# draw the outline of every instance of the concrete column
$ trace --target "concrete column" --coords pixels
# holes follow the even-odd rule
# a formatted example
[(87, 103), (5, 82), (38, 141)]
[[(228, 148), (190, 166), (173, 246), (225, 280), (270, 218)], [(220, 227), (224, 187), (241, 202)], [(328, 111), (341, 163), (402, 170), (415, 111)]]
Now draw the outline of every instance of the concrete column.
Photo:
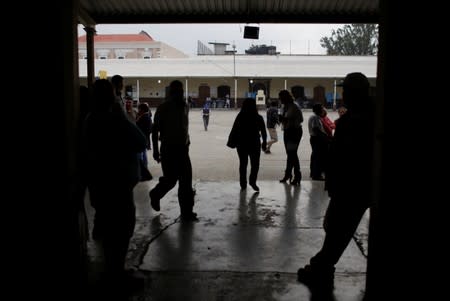
[(185, 82), (185, 96), (186, 102), (188, 102), (189, 92), (188, 84), (188, 80), (186, 77)]
[[(446, 87), (446, 77), (438, 75), (435, 70), (436, 66), (443, 66), (442, 56), (438, 55), (440, 46), (434, 43), (447, 34), (447, 27), (441, 25), (445, 23), (438, 12), (447, 13), (442, 3), (406, 3), (399, 1), (380, 0), (381, 13), (379, 39), (375, 109), (374, 158), (373, 191), (372, 196), (374, 203), (371, 209), (369, 236), (368, 260), (365, 301), (384, 300), (410, 300), (414, 299), (437, 300), (446, 292), (446, 280), (439, 272), (447, 273), (444, 262), (448, 259), (441, 243), (448, 233), (443, 223), (447, 213), (439, 214), (439, 202), (433, 201), (447, 199), (448, 187), (436, 177), (435, 171), (448, 157), (432, 139), (428, 139), (430, 133), (437, 133), (439, 137), (446, 137), (446, 127), (436, 126), (437, 116), (445, 111), (440, 103), (435, 107), (436, 99), (442, 98), (442, 90), (436, 87)], [(417, 32), (411, 29), (411, 25), (424, 15), (434, 15), (434, 20), (420, 23), (420, 31), (428, 33), (412, 47), (411, 41), (417, 40)], [(420, 117), (419, 127), (405, 132), (405, 124), (411, 121), (411, 115)], [(399, 101), (399, 95), (408, 95), (407, 101)], [(406, 87), (410, 88), (413, 93), (406, 93)]]
[(84, 27), (84, 29), (86, 33), (86, 38), (87, 60), (87, 81), (89, 90), (92, 91), (92, 87), (94, 83), (95, 79), (95, 67), (94, 62), (95, 58), (94, 39), (94, 38), (96, 31), (94, 26), (86, 26), (88, 27)]

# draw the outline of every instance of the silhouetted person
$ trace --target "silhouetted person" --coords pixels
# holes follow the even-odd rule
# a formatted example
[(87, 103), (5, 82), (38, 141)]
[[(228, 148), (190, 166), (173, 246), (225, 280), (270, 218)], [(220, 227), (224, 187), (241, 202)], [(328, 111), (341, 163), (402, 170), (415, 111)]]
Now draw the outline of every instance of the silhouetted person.
[(133, 235), (135, 224), (135, 207), (133, 193), (133, 189), (139, 180), (139, 154), (146, 148), (146, 139), (142, 133), (135, 124), (129, 121), (122, 110), (115, 110), (113, 89), (111, 83), (106, 80), (97, 80), (94, 85), (94, 105), (93, 110), (87, 117), (85, 121), (84, 145), (87, 157), (87, 182), (91, 199), (96, 212), (95, 222), (94, 226), (97, 232), (97, 239), (101, 241), (104, 253), (105, 263), (105, 275), (107, 282), (112, 288), (117, 289), (123, 285), (126, 276), (125, 267), (125, 261), (130, 239)]
[(120, 106), (125, 112), (125, 101), (122, 96), (123, 84), (123, 77), (120, 75), (113, 75), (111, 79), (111, 83), (113, 87), (114, 96), (115, 98), (115, 102), (120, 105)]
[[(284, 177), (279, 182), (284, 183), (290, 180), (291, 185), (299, 185), (302, 177), (300, 169), (300, 164), (297, 152), (302, 136), (303, 132), (302, 128), (303, 116), (301, 109), (294, 101), (292, 96), (289, 91), (285, 90), (279, 91), (279, 98), (283, 106), (282, 114), (280, 116), (280, 120), (282, 124), (283, 136), (287, 159), (285, 173)], [(292, 181), (292, 169), (294, 172), (294, 178)]]
[[(157, 109), (154, 116), (152, 133), (153, 151), (153, 156), (156, 161), (161, 163), (163, 175), (159, 180), (159, 182), (149, 193), (152, 208), (156, 211), (160, 211), (160, 199), (178, 183), (178, 197), (182, 219), (186, 221), (192, 221), (197, 219), (197, 214), (193, 212), (194, 200), (194, 192), (192, 188), (192, 168), (189, 153), (189, 148), (190, 142), (188, 130), (188, 115), (189, 109), (186, 103), (183, 99), (183, 86), (180, 81), (176, 80), (170, 83), (169, 90), (169, 95), (166, 101), (160, 104)], [(161, 140), (161, 146), (157, 143)]]
[(150, 135), (152, 130), (152, 121), (149, 106), (146, 102), (143, 102), (138, 105), (138, 111), (136, 117), (136, 124), (145, 136), (147, 142), (146, 149), (141, 154), (141, 181), (147, 181), (152, 179), (153, 177), (148, 169), (148, 165), (147, 150), (151, 149)]
[(311, 290), (332, 290), (334, 286), (334, 277), (335, 265), (350, 242), (366, 210), (371, 206), (371, 188), (373, 136), (373, 122), (368, 79), (361, 73), (349, 73), (343, 81), (343, 100), (348, 110), (339, 120), (331, 143), (329, 157), (329, 164), (326, 174), (326, 183), (330, 200), (325, 216), (324, 223), (325, 237), (321, 250), (310, 259), (310, 264), (298, 270), (298, 280), (309, 286)]
[[(150, 135), (152, 131), (152, 122), (150, 110), (149, 105), (145, 102), (138, 104), (138, 112), (136, 118), (136, 123), (145, 136), (147, 141), (147, 145), (146, 150), (151, 150), (151, 144)], [(148, 163), (147, 154), (146, 156), (146, 151), (145, 152), (144, 150), (142, 159), (143, 159), (145, 165), (149, 164)]]
[(247, 188), (247, 169), (248, 161), (249, 157), (251, 166), (249, 178), (249, 184), (255, 191), (259, 191), (259, 188), (256, 184), (257, 177), (259, 169), (261, 148), (265, 152), (267, 141), (267, 135), (264, 120), (262, 116), (258, 114), (256, 103), (255, 99), (247, 98), (243, 101), (241, 109), (234, 122), (230, 135), (235, 142), (239, 159), (239, 163), (240, 185), (242, 190)]
[(79, 120), (78, 124), (79, 129), (77, 139), (78, 137), (77, 146), (77, 159), (79, 163), (76, 172), (77, 183), (76, 190), (76, 196), (77, 204), (80, 214), (82, 218), (82, 223), (81, 227), (85, 229), (83, 245), (84, 248), (89, 237), (89, 230), (85, 207), (85, 198), (87, 186), (86, 175), (86, 154), (83, 148), (83, 127), (84, 121), (89, 112), (90, 100), (88, 87), (81, 85), (79, 91), (79, 105)]
[(334, 120), (335, 126), (336, 126), (339, 121), (341, 116), (342, 116), (347, 112), (347, 108), (346, 107), (342, 105), (343, 106), (340, 106), (337, 110), (338, 114), (338, 118)]
[(314, 114), (309, 117), (308, 122), (308, 128), (310, 136), (311, 153), (310, 160), (310, 177), (314, 180), (320, 181), (324, 180), (323, 174), (325, 170), (328, 152), (328, 147), (330, 138), (326, 132), (321, 116), (323, 115), (324, 109), (322, 104), (318, 103), (313, 105), (312, 110)]

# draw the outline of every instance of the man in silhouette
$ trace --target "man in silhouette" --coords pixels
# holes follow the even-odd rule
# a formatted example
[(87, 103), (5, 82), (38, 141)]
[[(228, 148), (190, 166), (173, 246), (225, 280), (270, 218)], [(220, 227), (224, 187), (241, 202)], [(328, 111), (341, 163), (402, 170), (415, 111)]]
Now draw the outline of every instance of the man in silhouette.
[(351, 73), (346, 76), (343, 85), (343, 101), (348, 110), (346, 114), (342, 116), (336, 127), (334, 136), (331, 143), (328, 168), (326, 172), (326, 186), (330, 199), (324, 221), (325, 238), (321, 250), (311, 258), (309, 264), (298, 270), (298, 280), (308, 286), (311, 290), (318, 289), (331, 291), (334, 287), (334, 277), (335, 265), (350, 242), (365, 212), (371, 206), (371, 186), (372, 170), (371, 166), (373, 145), (373, 122), (368, 79), (361, 73)]
[[(189, 109), (186, 103), (183, 99), (183, 87), (181, 81), (175, 80), (170, 83), (168, 97), (165, 102), (159, 105), (154, 116), (152, 133), (153, 151), (153, 156), (156, 161), (161, 163), (163, 175), (159, 180), (159, 182), (149, 193), (152, 208), (156, 211), (160, 211), (160, 199), (178, 183), (178, 197), (181, 214), (181, 219), (185, 221), (193, 221), (197, 219), (197, 215), (193, 212), (194, 198), (194, 192), (192, 188), (192, 168), (189, 153), (189, 147), (190, 143), (188, 131), (188, 115)], [(159, 148), (158, 141), (162, 142)]]

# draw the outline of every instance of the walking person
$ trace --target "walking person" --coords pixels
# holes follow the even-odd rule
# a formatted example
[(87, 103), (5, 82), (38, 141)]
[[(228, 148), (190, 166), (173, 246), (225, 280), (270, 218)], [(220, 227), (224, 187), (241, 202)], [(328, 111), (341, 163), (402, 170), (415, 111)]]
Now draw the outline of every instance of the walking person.
[(202, 110), (202, 117), (205, 131), (209, 130), (208, 129), (210, 114), (210, 106), (208, 102), (206, 102)]
[(226, 108), (230, 108), (230, 104), (231, 104), (230, 100), (230, 96), (227, 94), (225, 98), (225, 106)]
[(265, 151), (266, 155), (271, 153), (270, 149), (272, 145), (278, 141), (278, 137), (276, 128), (279, 123), (278, 108), (278, 101), (273, 100), (272, 102), (271, 100), (270, 106), (267, 110), (266, 115), (267, 125), (267, 129), (269, 133), (270, 139), (267, 144), (267, 147)]
[(334, 287), (334, 278), (335, 266), (350, 242), (364, 214), (371, 204), (372, 153), (373, 149), (373, 116), (369, 94), (369, 82), (365, 75), (358, 73), (349, 73), (345, 78), (343, 84), (343, 101), (348, 111), (339, 118), (331, 144), (329, 156), (329, 164), (326, 174), (326, 185), (330, 200), (325, 216), (324, 223), (325, 237), (320, 251), (310, 259), (310, 263), (297, 271), (298, 280), (308, 286), (313, 291), (331, 291)]
[[(297, 153), (303, 132), (302, 128), (303, 116), (302, 112), (299, 106), (295, 102), (290, 92), (286, 90), (279, 91), (279, 98), (283, 106), (282, 113), (280, 120), (282, 124), (283, 136), (285, 148), (287, 156), (286, 167), (284, 177), (279, 181), (284, 184), (288, 181), (293, 185), (299, 185), (301, 180), (302, 175), (301, 175), (299, 158)], [(292, 170), (294, 173), (294, 179), (292, 179)]]
[[(156, 211), (160, 211), (160, 200), (178, 183), (178, 197), (181, 214), (180, 216), (183, 221), (192, 221), (197, 220), (197, 214), (193, 212), (194, 200), (194, 192), (192, 186), (192, 170), (191, 161), (189, 155), (189, 144), (190, 146), (188, 116), (189, 108), (183, 98), (183, 86), (180, 81), (176, 80), (170, 83), (169, 88), (169, 95), (166, 101), (160, 104), (156, 110), (154, 116), (152, 132), (153, 152), (153, 157), (157, 162), (161, 164), (163, 176), (160, 178), (158, 183), (149, 193), (152, 208)], [(159, 140), (162, 145), (159, 147)]]
[(248, 184), (256, 191), (260, 191), (256, 183), (259, 169), (261, 148), (265, 152), (267, 143), (267, 135), (263, 117), (258, 114), (255, 98), (246, 98), (243, 102), (240, 112), (237, 115), (232, 127), (227, 145), (232, 147), (236, 147), (239, 159), (239, 171), (241, 191), (247, 188), (247, 169), (248, 161), (249, 157), (251, 166)]

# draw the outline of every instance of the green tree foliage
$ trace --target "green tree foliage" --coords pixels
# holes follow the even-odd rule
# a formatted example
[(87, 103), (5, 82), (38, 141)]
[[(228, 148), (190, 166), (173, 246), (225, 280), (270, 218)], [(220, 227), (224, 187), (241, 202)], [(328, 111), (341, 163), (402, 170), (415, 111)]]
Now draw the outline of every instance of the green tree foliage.
[(327, 55), (376, 55), (378, 48), (378, 25), (374, 24), (348, 24), (336, 30), (332, 30), (331, 37), (322, 37), (320, 40), (321, 46), (327, 49)]

